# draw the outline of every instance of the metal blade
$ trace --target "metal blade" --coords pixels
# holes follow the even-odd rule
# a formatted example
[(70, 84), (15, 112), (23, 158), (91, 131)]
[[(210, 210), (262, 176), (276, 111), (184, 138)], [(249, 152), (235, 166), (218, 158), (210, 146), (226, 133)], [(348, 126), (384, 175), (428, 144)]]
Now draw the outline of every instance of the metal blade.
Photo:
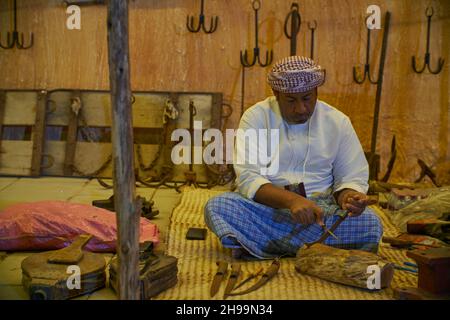
[(228, 263), (223, 261), (216, 262), (218, 269), (214, 278), (211, 285), (210, 292), (210, 296), (212, 297), (219, 291), (221, 282), (224, 278), (227, 271), (228, 265)]
[(333, 237), (337, 240), (339, 240), (339, 238), (332, 232), (328, 229), (326, 229), (326, 233), (327, 232)]
[(239, 277), (241, 269), (241, 265), (233, 263), (231, 267), (232, 269), (232, 271), (229, 277), (227, 285), (225, 291), (224, 296), (224, 300), (228, 294), (231, 293), (235, 286)]

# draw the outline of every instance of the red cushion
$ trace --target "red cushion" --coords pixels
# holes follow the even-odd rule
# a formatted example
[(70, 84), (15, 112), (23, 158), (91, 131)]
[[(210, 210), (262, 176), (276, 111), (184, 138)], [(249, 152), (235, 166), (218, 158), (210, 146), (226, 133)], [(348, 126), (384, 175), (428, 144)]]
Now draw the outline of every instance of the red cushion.
[[(10, 251), (29, 250), (47, 250), (58, 249), (68, 246), (79, 234), (89, 234), (93, 236), (85, 248), (89, 251), (100, 252), (115, 252), (117, 237), (116, 214), (107, 210), (89, 205), (72, 203), (61, 201), (39, 201), (41, 202), (22, 203), (13, 205), (0, 212), (0, 250)], [(159, 231), (156, 225), (144, 218), (140, 218), (140, 242), (153, 241), (155, 245), (159, 242)]]

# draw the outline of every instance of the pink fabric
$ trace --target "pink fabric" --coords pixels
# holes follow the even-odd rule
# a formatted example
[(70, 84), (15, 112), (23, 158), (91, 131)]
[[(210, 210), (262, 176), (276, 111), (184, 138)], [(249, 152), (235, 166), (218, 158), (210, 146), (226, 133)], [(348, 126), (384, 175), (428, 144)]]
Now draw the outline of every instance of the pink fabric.
[[(10, 206), (0, 213), (0, 250), (49, 250), (62, 248), (70, 244), (74, 238), (81, 234), (89, 234), (93, 236), (85, 248), (89, 251), (100, 252), (115, 252), (117, 239), (116, 214), (107, 210), (89, 205), (72, 203), (61, 201), (40, 201), (42, 202), (22, 203)], [(159, 243), (159, 231), (156, 225), (144, 218), (140, 218), (140, 242), (153, 241), (155, 245)]]

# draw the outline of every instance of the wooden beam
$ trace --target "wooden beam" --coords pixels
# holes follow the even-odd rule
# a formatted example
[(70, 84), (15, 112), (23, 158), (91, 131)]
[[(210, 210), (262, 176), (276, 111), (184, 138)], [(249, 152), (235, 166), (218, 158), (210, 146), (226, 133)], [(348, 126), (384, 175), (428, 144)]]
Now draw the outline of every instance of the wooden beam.
[(36, 108), (35, 123), (33, 129), (33, 138), (32, 136), (33, 144), (31, 166), (31, 176), (40, 176), (41, 170), (42, 157), (45, 135), (45, 123), (46, 113), (47, 95), (47, 91), (40, 91), (37, 95), (37, 103)]
[(220, 93), (216, 93), (212, 94), (211, 117), (211, 122), (210, 124), (211, 128), (216, 128), (220, 130), (221, 128), (220, 123), (222, 112), (222, 102), (223, 104), (222, 98), (222, 94)]
[[(65, 151), (64, 170), (64, 176), (73, 176), (73, 167), (75, 155), (77, 139), (78, 131), (78, 118), (79, 112), (83, 111), (81, 109), (77, 110), (69, 110), (69, 120)], [(72, 103), (80, 103), (82, 108), (81, 94), (79, 90), (72, 91), (71, 104), (70, 109), (72, 109)]]
[[(4, 116), (6, 104), (6, 93), (4, 90), (0, 90), (0, 155), (2, 151), (1, 145), (2, 143), (3, 126)], [(1, 164), (0, 162), (0, 166), (1, 168)]]
[(131, 109), (130, 71), (129, 60), (128, 25), (128, 1), (118, 0), (109, 0), (108, 5), (108, 16), (107, 20), (108, 38), (109, 73), (111, 93), (112, 119), (112, 143), (114, 168), (113, 173), (114, 183), (115, 207), (117, 215), (118, 245), (117, 251), (119, 259), (119, 299), (128, 300), (136, 300), (140, 298), (139, 287), (139, 214), (135, 200), (134, 155), (133, 133)]

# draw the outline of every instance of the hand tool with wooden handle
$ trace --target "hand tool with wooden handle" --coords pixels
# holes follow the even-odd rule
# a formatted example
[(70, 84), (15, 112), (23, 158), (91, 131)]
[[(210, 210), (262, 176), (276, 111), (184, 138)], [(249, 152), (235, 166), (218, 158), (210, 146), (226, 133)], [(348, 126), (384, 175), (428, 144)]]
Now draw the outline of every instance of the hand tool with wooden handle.
[(227, 285), (225, 289), (224, 295), (224, 299), (231, 293), (235, 286), (238, 280), (241, 270), (241, 265), (234, 263), (231, 266), (232, 270), (228, 280)]
[(212, 282), (210, 290), (210, 296), (212, 297), (219, 291), (221, 282), (222, 282), (225, 277), (226, 273), (227, 273), (228, 263), (224, 261), (218, 261), (216, 263), (218, 267), (217, 271)]
[(319, 243), (321, 243), (326, 240), (341, 223), (346, 219), (350, 212), (346, 211), (343, 213), (338, 214), (339, 216), (338, 220), (327, 230), (326, 230), (318, 240), (311, 243), (305, 243), (305, 244), (307, 247), (308, 248), (314, 244)]

